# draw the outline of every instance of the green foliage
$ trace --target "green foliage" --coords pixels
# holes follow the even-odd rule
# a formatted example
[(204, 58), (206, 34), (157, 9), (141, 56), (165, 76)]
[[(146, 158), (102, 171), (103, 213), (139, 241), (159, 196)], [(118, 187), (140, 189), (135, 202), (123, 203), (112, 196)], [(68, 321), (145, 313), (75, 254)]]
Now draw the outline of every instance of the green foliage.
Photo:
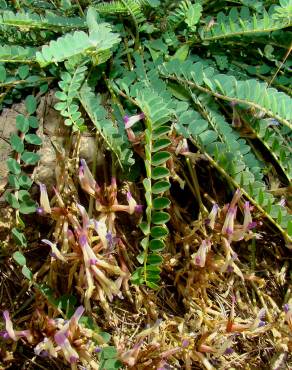
[[(50, 44), (43, 47), (41, 52), (36, 52), (36, 59), (42, 68), (43, 67), (51, 63), (57, 63), (79, 55), (86, 55), (92, 58), (93, 64), (98, 64), (105, 61), (103, 55), (119, 41), (119, 37), (110, 31), (109, 25), (105, 24), (100, 24), (96, 30), (89, 35), (82, 31), (77, 31), (72, 34), (67, 34), (59, 38), (55, 41), (51, 41)], [(108, 59), (109, 55), (105, 58)]]
[(178, 27), (183, 23), (192, 31), (196, 31), (196, 25), (199, 21), (202, 13), (202, 5), (199, 3), (195, 3), (189, 0), (184, 0), (179, 3), (177, 8), (169, 15), (167, 19), (169, 28), (174, 30)]
[[(141, 176), (147, 206), (144, 218), (140, 223), (142, 251), (137, 258), (140, 265), (133, 274), (131, 281), (157, 289), (167, 247), (171, 216), (167, 211), (171, 205), (171, 179), (177, 178), (171, 164), (181, 161), (176, 147), (183, 137), (188, 141), (194, 156), (207, 159), (216, 170), (214, 174), (224, 179), (227, 188), (240, 188), (245, 196), (287, 239), (291, 240), (292, 223), (290, 213), (274, 190), (274, 184), (279, 182), (287, 187), (291, 180), (291, 132), (292, 124), (290, 36), (291, 16), (291, 0), (262, 2), (246, 0), (235, 3), (184, 0), (179, 2), (151, 0), (121, 0), (106, 2), (98, 1), (86, 2), (62, 1), (58, 2), (36, 1), (2, 5), (0, 13), (0, 80), (2, 108), (25, 98), (26, 114), (19, 114), (16, 119), (17, 134), (11, 135), (10, 144), (14, 154), (7, 162), (9, 184), (12, 190), (7, 192), (6, 199), (16, 211), (16, 227), (11, 232), (18, 247), (26, 247), (27, 242), (22, 231), (23, 225), (19, 215), (33, 212), (37, 207), (30, 197), (31, 178), (22, 170), (35, 165), (40, 158), (31, 147), (43, 145), (36, 131), (38, 124), (35, 114), (37, 104), (35, 97), (58, 85), (56, 109), (73, 132), (93, 130), (104, 149), (110, 152), (120, 171), (132, 178)], [(126, 131), (122, 117), (143, 111), (145, 119)], [(116, 358), (103, 355), (102, 361), (114, 369)]]
[[(164, 248), (164, 240), (168, 232), (166, 225), (170, 218), (169, 214), (162, 210), (168, 207), (170, 203), (169, 199), (162, 195), (170, 189), (169, 177), (170, 173), (166, 166), (166, 161), (172, 156), (167, 149), (171, 142), (167, 135), (171, 129), (170, 123), (172, 111), (170, 108), (171, 101), (166, 102), (163, 98), (150, 89), (139, 91), (136, 100), (138, 105), (145, 115), (146, 128), (145, 131), (145, 161), (146, 177), (143, 181), (147, 206), (146, 213), (146, 219), (140, 226), (145, 236), (141, 242), (143, 251), (138, 257), (138, 261), (144, 265), (137, 269), (132, 278), (133, 283), (144, 284), (154, 289), (159, 288), (158, 282), (160, 277), (160, 265), (163, 260), (158, 252)], [(163, 132), (160, 128), (164, 128)]]
[(30, 13), (24, 12), (15, 13), (11, 11), (7, 10), (2, 10), (0, 14), (0, 25), (6, 25), (13, 26), (28, 30), (33, 29), (37, 29), (39, 30), (44, 29), (56, 31), (60, 30), (65, 31), (69, 31), (75, 29), (85, 28), (86, 24), (85, 20), (77, 17), (73, 18), (66, 17), (62, 17), (58, 16), (53, 13), (47, 13), (45, 17)]
[(0, 62), (14, 62), (29, 63), (33, 60), (35, 56), (36, 50), (35, 48), (27, 47), (26, 48), (16, 45), (8, 45), (4, 46), (0, 46)]
[(137, 24), (145, 21), (146, 19), (144, 15), (145, 8), (155, 8), (159, 5), (159, 1), (155, 0), (121, 0), (119, 1), (112, 1), (108, 3), (103, 2), (95, 5), (96, 10), (100, 15), (107, 16), (122, 16), (131, 17)]
[(127, 167), (131, 166), (134, 162), (132, 158), (132, 154), (129, 148), (129, 144), (124, 132), (120, 130), (120, 129), (112, 120), (108, 119), (106, 110), (101, 103), (101, 95), (95, 95), (91, 88), (89, 86), (87, 82), (85, 82), (82, 87), (79, 94), (79, 99), (81, 104), (95, 126), (99, 134), (103, 139), (106, 145), (107, 149), (111, 150), (116, 157), (119, 164), (123, 167)]
[(285, 127), (279, 126), (278, 122), (269, 119), (265, 119), (257, 120), (259, 119), (249, 122), (251, 127), (254, 131), (258, 138), (265, 146), (276, 162), (282, 170), (289, 184), (292, 179), (292, 161), (291, 138), (291, 131)]
[(87, 67), (83, 65), (79, 65), (75, 68), (70, 68), (67, 63), (67, 71), (61, 74), (61, 81), (58, 83), (62, 91), (57, 91), (55, 95), (60, 101), (55, 105), (55, 109), (59, 111), (62, 116), (66, 118), (64, 122), (66, 126), (72, 126), (74, 131), (80, 130), (81, 131), (85, 129), (84, 122), (84, 118), (82, 118), (79, 110), (78, 101), (78, 93), (84, 80), (86, 75)]
[[(13, 190), (6, 192), (5, 198), (11, 207), (15, 209), (16, 215), (16, 222), (19, 227), (24, 228), (24, 224), (20, 217), (20, 214), (27, 215), (35, 212), (37, 207), (36, 203), (31, 197), (29, 190), (32, 185), (32, 181), (28, 175), (22, 171), (22, 165), (34, 165), (38, 162), (40, 158), (39, 154), (25, 149), (27, 143), (38, 146), (42, 144), (41, 138), (35, 134), (29, 133), (31, 129), (37, 128), (37, 121), (34, 115), (36, 113), (37, 105), (37, 99), (32, 95), (28, 95), (25, 100), (25, 105), (27, 113), (26, 115), (19, 114), (16, 118), (16, 126), (20, 133), (19, 135), (13, 133), (10, 138), (10, 144), (12, 149), (15, 153), (15, 158), (8, 158), (6, 162), (9, 171), (8, 178), (9, 187)], [(14, 228), (12, 230), (12, 236), (16, 244), (20, 247), (26, 247), (27, 245), (26, 237), (20, 228)], [(29, 269), (24, 265), (22, 271), (25, 276), (32, 278)]]
[(244, 35), (252, 35), (256, 36), (260, 33), (275, 31), (281, 29), (286, 28), (291, 26), (292, 22), (291, 9), (289, 13), (288, 6), (283, 5), (283, 7), (277, 6), (275, 13), (272, 9), (268, 12), (264, 10), (263, 15), (251, 14), (249, 8), (245, 7), (242, 7), (239, 13), (236, 7), (231, 8), (230, 13), (227, 15), (221, 12), (217, 14), (216, 21), (214, 25), (208, 29), (208, 27), (202, 27), (200, 30), (200, 35), (203, 41), (213, 41), (231, 37), (236, 37)]
[(111, 346), (107, 346), (103, 348), (102, 349), (98, 356), (99, 357), (100, 365), (99, 369), (101, 370), (106, 369), (104, 370), (109, 370), (120, 369), (122, 365), (122, 364), (117, 358), (117, 350), (115, 347)]
[(239, 81), (233, 76), (225, 74), (219, 74), (211, 67), (201, 62), (191, 63), (188, 61), (181, 63), (176, 60), (172, 60), (164, 65), (161, 69), (161, 74), (167, 78), (171, 78), (187, 86), (213, 95), (224, 100), (245, 104), (249, 106), (260, 110), (269, 116), (274, 118), (288, 126), (291, 130), (292, 111), (290, 108), (292, 103), (292, 99), (287, 95), (273, 88), (269, 88), (267, 84), (258, 81), (254, 79)]

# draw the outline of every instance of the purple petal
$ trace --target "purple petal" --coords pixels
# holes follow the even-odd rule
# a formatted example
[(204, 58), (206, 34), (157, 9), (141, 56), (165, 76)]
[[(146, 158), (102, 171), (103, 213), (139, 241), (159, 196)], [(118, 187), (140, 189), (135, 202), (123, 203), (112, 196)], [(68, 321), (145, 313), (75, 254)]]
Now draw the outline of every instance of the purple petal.
[(6, 340), (10, 338), (10, 337), (6, 330), (2, 330), (4, 331), (0, 331), (0, 336), (4, 338)]
[(230, 347), (226, 349), (224, 353), (225, 355), (229, 355), (233, 353), (235, 351)]
[(184, 348), (188, 346), (190, 342), (190, 341), (185, 339), (185, 340), (182, 341), (182, 347)]
[(136, 205), (135, 208), (135, 212), (138, 213), (142, 213), (143, 211), (143, 205)]
[(54, 338), (57, 344), (58, 345), (62, 347), (64, 344), (66, 340), (66, 335), (65, 337), (64, 333), (60, 332), (62, 333), (57, 332), (54, 336)]
[(284, 308), (284, 312), (287, 313), (288, 313), (290, 309), (290, 305), (287, 303), (283, 305), (285, 306), (282, 308)]
[(82, 234), (79, 236), (79, 242), (82, 248), (83, 247), (87, 244), (87, 239), (86, 235)]
[(43, 215), (44, 213), (44, 209), (42, 207), (38, 207), (36, 211), (39, 215)]
[(69, 360), (71, 364), (76, 363), (78, 361), (78, 357), (74, 356), (70, 356), (70, 360)]

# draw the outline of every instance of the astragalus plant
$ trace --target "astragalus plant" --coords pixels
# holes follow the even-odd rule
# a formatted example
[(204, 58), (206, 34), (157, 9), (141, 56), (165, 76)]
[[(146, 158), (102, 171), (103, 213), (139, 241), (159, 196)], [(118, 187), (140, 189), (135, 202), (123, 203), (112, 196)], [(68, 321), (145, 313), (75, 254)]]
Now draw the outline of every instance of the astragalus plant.
[[(291, 152), (292, 104), (291, 94), (292, 0), (269, 1), (149, 0), (88, 1), (84, 0), (16, 1), (1, 0), (0, 7), (0, 102), (3, 113), (23, 100), (25, 109), (16, 116), (15, 130), (7, 140), (11, 147), (6, 161), (7, 169), (0, 181), (0, 205), (4, 210), (0, 226), (1, 299), (4, 319), (1, 328), (0, 359), (2, 368), (16, 368), (19, 363), (30, 368), (114, 369), (119, 368), (146, 369), (218, 369), (251, 367), (279, 369), (291, 364), (291, 267), (290, 258), (292, 231), (291, 198)], [(40, 178), (36, 175), (48, 150), (53, 151), (53, 176)], [(46, 127), (46, 104), (53, 94), (53, 108), (61, 123), (52, 131)]]

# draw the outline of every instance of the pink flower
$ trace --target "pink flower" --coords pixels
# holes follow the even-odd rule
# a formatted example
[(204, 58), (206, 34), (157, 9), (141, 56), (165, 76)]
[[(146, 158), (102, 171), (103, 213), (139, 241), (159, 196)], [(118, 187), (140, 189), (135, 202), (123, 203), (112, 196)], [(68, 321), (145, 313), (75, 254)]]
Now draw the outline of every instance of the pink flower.
[(3, 313), (3, 315), (5, 322), (6, 331), (9, 336), (12, 340), (17, 341), (17, 339), (16, 335), (14, 331), (12, 322), (10, 318), (9, 311), (7, 310), (6, 309)]
[(127, 199), (129, 206), (129, 213), (132, 214), (134, 213), (137, 205), (137, 203), (133, 197), (132, 196), (131, 192), (127, 192)]
[(58, 356), (56, 348), (55, 349), (54, 344), (50, 338), (45, 337), (41, 342), (37, 344), (37, 345), (34, 349), (34, 353), (37, 355), (43, 356), (41, 355), (44, 354), (44, 353), (56, 358)]
[(55, 339), (57, 345), (60, 346), (64, 356), (67, 361), (71, 364), (75, 363), (78, 361), (79, 357), (78, 353), (76, 351), (71, 345), (68, 339), (64, 333), (60, 331), (54, 335), (54, 339)]
[(79, 181), (82, 188), (85, 191), (89, 194), (93, 196), (95, 195), (95, 190), (98, 186), (92, 174), (87, 165), (86, 161), (83, 159), (80, 160), (81, 164), (79, 170)]
[(246, 201), (244, 205), (244, 217), (243, 230), (246, 231), (248, 230), (253, 223), (252, 220), (252, 218), (250, 210), (250, 206), (249, 201)]
[(125, 129), (129, 129), (130, 128), (137, 122), (145, 118), (145, 117), (144, 113), (141, 113), (137, 115), (134, 115), (130, 117), (126, 115), (127, 116), (124, 116)]
[(204, 268), (206, 260), (206, 256), (209, 251), (211, 247), (211, 242), (208, 240), (203, 240), (198, 250), (192, 257), (194, 257), (194, 263), (199, 266)]
[(66, 259), (65, 258), (62, 254), (57, 247), (55, 243), (53, 243), (50, 241), (46, 239), (42, 239), (41, 241), (46, 244), (50, 246), (51, 248), (52, 255), (56, 258), (66, 263), (67, 263)]
[(33, 340), (31, 333), (29, 330), (16, 331), (14, 330), (12, 322), (10, 318), (9, 311), (7, 310), (6, 309), (3, 313), (3, 317), (5, 321), (5, 325), (6, 331), (7, 332), (3, 333), (4, 338), (8, 336), (10, 338), (14, 341), (17, 341), (19, 338), (24, 337), (30, 342)]

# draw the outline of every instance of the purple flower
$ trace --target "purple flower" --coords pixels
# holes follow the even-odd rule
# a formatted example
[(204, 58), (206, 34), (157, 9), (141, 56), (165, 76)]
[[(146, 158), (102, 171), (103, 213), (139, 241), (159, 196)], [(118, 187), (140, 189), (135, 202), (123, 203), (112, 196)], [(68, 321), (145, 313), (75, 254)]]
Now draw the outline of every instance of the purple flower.
[(135, 212), (135, 208), (137, 205), (137, 204), (135, 200), (132, 196), (131, 192), (127, 192), (127, 199), (129, 206), (129, 213), (132, 214)]
[(193, 255), (195, 264), (201, 267), (203, 267), (205, 266), (206, 256), (209, 251), (211, 247), (211, 242), (208, 240), (203, 240), (197, 252)]
[(86, 210), (82, 205), (78, 204), (77, 205), (78, 209), (82, 217), (83, 229), (87, 229), (90, 223), (88, 214), (87, 214)]
[(223, 223), (222, 232), (223, 234), (232, 235), (234, 231), (234, 222), (236, 214), (237, 209), (236, 205), (235, 207), (230, 207), (227, 213), (224, 224)]
[(41, 241), (46, 244), (50, 246), (51, 248), (51, 252), (52, 256), (53, 256), (62, 261), (66, 263), (67, 263), (66, 259), (65, 258), (62, 253), (61, 253), (57, 247), (57, 245), (46, 239), (42, 239)]
[(37, 207), (37, 208), (36, 212), (40, 215), (42, 216), (45, 212), (43, 208), (41, 207)]
[(55, 342), (56, 342), (58, 346), (60, 346), (64, 356), (67, 361), (71, 364), (77, 362), (77, 361), (79, 358), (79, 356), (75, 349), (72, 347), (68, 339), (64, 333), (60, 331), (54, 335)]
[(7, 334), (12, 340), (17, 341), (17, 338), (15, 332), (13, 328), (13, 326), (12, 322), (10, 318), (9, 312), (10, 311), (7, 310), (3, 311), (3, 317), (5, 321), (6, 331)]
[(234, 267), (232, 265), (228, 265), (227, 270), (227, 272), (231, 272), (230, 273), (234, 271)]
[(111, 232), (107, 232), (106, 236), (107, 244), (108, 242), (108, 247), (109, 251), (112, 251), (114, 248), (117, 241), (117, 239)]
[(0, 336), (4, 338), (3, 339), (7, 340), (7, 339), (11, 338), (10, 337), (6, 330), (2, 330), (4, 331), (0, 331)]
[(248, 230), (249, 229), (251, 224), (252, 224), (252, 219), (250, 209), (250, 205), (249, 201), (246, 201), (244, 205), (244, 217), (243, 230), (244, 232)]
[(144, 113), (141, 113), (137, 115), (134, 115), (130, 117), (126, 115), (124, 118), (125, 129), (129, 129), (130, 128), (137, 122), (145, 118), (145, 117)]
[(290, 305), (287, 303), (283, 305), (285, 306), (282, 308), (284, 308), (284, 312), (287, 314), (288, 313), (290, 309)]
[(87, 165), (86, 161), (83, 159), (80, 160), (81, 164), (79, 170), (79, 181), (82, 188), (85, 191), (89, 194), (93, 196), (94, 196), (97, 184), (92, 174)]

